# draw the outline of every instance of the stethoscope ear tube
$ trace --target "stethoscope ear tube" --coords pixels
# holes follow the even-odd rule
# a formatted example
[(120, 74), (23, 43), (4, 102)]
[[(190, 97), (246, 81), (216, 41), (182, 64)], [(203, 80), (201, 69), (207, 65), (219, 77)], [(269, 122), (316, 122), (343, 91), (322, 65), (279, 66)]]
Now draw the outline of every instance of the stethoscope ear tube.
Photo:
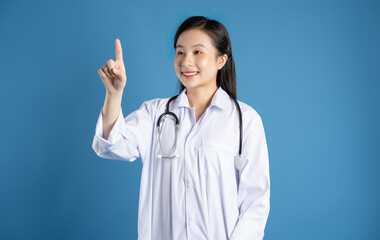
[(239, 157), (241, 156), (242, 150), (242, 144), (243, 132), (243, 128), (242, 115), (240, 105), (239, 105), (237, 100), (233, 98), (233, 99), (235, 102), (235, 104), (237, 108), (239, 115)]
[(177, 141), (179, 125), (179, 120), (175, 113), (169, 111), (169, 106), (170, 102), (177, 98), (179, 96), (177, 95), (169, 99), (168, 103), (167, 103), (165, 112), (160, 115), (157, 121), (158, 139), (159, 146), (161, 151), (161, 153), (163, 153), (161, 141), (161, 127), (160, 125), (162, 120), (163, 122), (167, 114), (168, 115), (172, 116), (175, 120), (175, 142), (172, 150), (170, 155), (169, 156), (165, 156), (161, 154), (158, 155), (158, 158), (173, 158), (178, 157), (180, 156), (175, 154), (175, 153), (177, 145)]
[(171, 97), (168, 101), (167, 103), (165, 112), (160, 115), (157, 121), (157, 128), (161, 127), (160, 126), (160, 123), (163, 117), (167, 115), (168, 114), (174, 117), (177, 127), (179, 124), (179, 120), (175, 113), (169, 111), (169, 106), (171, 102), (172, 101), (178, 97), (178, 95)]
[(239, 115), (239, 151), (238, 155), (234, 157), (234, 162), (235, 166), (239, 171), (241, 170), (243, 166), (245, 161), (244, 162), (241, 155), (242, 153), (242, 148), (243, 130), (243, 126), (242, 115), (240, 105), (239, 105), (237, 100), (236, 99), (231, 97), (234, 101), (238, 111)]

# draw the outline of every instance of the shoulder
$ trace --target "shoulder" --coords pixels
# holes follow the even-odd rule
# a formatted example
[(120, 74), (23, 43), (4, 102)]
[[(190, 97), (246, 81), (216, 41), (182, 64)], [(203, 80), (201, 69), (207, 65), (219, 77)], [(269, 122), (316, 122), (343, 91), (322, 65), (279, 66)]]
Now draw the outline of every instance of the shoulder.
[(171, 97), (166, 97), (168, 98), (156, 98), (144, 101), (142, 105), (144, 105), (148, 106), (153, 109), (161, 109), (162, 107), (166, 107), (166, 105), (168, 101)]
[(239, 100), (238, 99), (239, 106), (240, 106), (243, 117), (248, 118), (261, 118), (259, 114), (254, 108), (247, 104)]
[(139, 110), (143, 110), (147, 112), (151, 117), (153, 117), (159, 112), (160, 112), (164, 111), (167, 103), (170, 98), (154, 98), (156, 99), (147, 100), (143, 102), (139, 109)]
[(243, 121), (244, 129), (245, 129), (253, 127), (263, 127), (262, 119), (259, 113), (251, 106), (245, 103), (238, 100), (239, 105), (241, 109)]

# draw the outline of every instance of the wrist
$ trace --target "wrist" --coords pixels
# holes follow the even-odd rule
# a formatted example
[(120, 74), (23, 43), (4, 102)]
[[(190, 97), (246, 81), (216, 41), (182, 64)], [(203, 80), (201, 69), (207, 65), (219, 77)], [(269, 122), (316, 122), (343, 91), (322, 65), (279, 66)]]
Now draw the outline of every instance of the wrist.
[(123, 91), (119, 91), (115, 92), (106, 91), (106, 98), (109, 98), (115, 100), (119, 100), (119, 99), (121, 100), (123, 93)]

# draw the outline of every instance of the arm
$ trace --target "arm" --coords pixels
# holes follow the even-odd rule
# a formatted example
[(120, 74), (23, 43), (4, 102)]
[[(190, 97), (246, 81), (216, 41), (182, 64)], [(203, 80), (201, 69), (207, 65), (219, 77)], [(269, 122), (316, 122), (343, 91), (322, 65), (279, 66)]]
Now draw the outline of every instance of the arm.
[(98, 156), (109, 159), (133, 161), (138, 157), (145, 158), (146, 152), (150, 149), (153, 124), (150, 116), (151, 112), (149, 102), (144, 102), (139, 109), (129, 114), (125, 119), (123, 116), (122, 109), (120, 106), (116, 121), (110, 131), (109, 136), (106, 140), (103, 136), (104, 127), (103, 126), (104, 122), (102, 113), (100, 113), (96, 126), (95, 134), (92, 145), (93, 149)]
[(247, 119), (246, 123), (247, 125), (244, 131), (243, 150), (242, 157), (246, 159), (245, 164), (239, 173), (238, 199), (239, 215), (239, 219), (231, 236), (230, 240), (258, 240), (263, 238), (270, 207), (270, 189), (269, 166), (268, 154), (266, 140), (262, 121), (259, 115), (255, 112), (250, 111), (246, 115)]
[(123, 60), (121, 44), (119, 39), (115, 39), (115, 47), (116, 61), (109, 59), (106, 64), (101, 68), (97, 70), (106, 88), (106, 95), (104, 104), (102, 112), (103, 120), (103, 135), (105, 139), (108, 139), (111, 130), (118, 116), (122, 98), (123, 90), (126, 84), (126, 75), (125, 68)]
[(122, 93), (116, 94), (113, 95), (106, 91), (106, 95), (104, 105), (102, 109), (103, 129), (103, 135), (104, 139), (108, 139), (110, 133), (119, 115), (121, 107)]
[(106, 65), (99, 69), (98, 72), (106, 88), (106, 95), (103, 108), (96, 125), (96, 132), (93, 141), (92, 147), (98, 156), (105, 158), (112, 159), (133, 161), (138, 157), (142, 157), (150, 144), (150, 136), (152, 126), (147, 104), (143, 104), (140, 109), (132, 113), (124, 119), (122, 112), (121, 105), (123, 90), (126, 84), (126, 74), (124, 65), (120, 40), (116, 38), (115, 45), (116, 62), (109, 58)]

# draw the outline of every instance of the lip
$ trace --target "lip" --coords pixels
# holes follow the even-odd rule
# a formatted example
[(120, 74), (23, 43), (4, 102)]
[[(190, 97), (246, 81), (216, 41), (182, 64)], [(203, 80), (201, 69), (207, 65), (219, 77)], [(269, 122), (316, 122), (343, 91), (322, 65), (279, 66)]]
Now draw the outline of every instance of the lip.
[[(189, 79), (190, 78), (197, 76), (199, 73), (199, 71), (184, 71), (186, 72), (182, 72), (182, 76), (184, 76), (184, 77)], [(190, 75), (188, 76), (184, 75), (184, 73), (197, 73), (194, 75)]]

